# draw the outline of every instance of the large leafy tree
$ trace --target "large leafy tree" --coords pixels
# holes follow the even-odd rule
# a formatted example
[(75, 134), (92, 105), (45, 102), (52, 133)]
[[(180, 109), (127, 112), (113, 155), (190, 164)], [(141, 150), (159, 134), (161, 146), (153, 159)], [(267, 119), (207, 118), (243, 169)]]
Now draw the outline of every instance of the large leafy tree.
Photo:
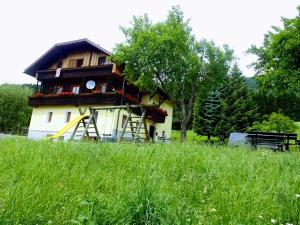
[(227, 73), (229, 61), (232, 57), (232, 53), (227, 47), (223, 50), (214, 46), (214, 44), (205, 40), (197, 42), (191, 32), (188, 21), (184, 21), (184, 17), (182, 11), (177, 7), (173, 7), (165, 21), (153, 24), (146, 15), (142, 17), (134, 17), (131, 28), (121, 28), (127, 40), (124, 43), (118, 44), (114, 50), (113, 60), (120, 64), (125, 64), (125, 74), (128, 79), (143, 89), (154, 91), (159, 87), (168, 93), (173, 102), (181, 123), (181, 141), (185, 140), (186, 134), (187, 126), (192, 116), (193, 106), (196, 96), (211, 86)]
[(260, 84), (262, 88), (275, 90), (279, 92), (288, 89), (296, 91), (300, 91), (300, 5), (298, 8), (299, 14), (295, 18), (291, 19), (283, 18), (283, 28), (273, 27), (273, 30), (265, 35), (264, 42), (262, 47), (253, 46), (247, 51), (258, 56), (258, 60), (252, 64), (257, 73)]
[(32, 90), (26, 87), (22, 87), (21, 85), (4, 84), (0, 86), (0, 132), (9, 133), (19, 133), (22, 127), (28, 127), (30, 120), (32, 108), (28, 106), (28, 101), (27, 97), (32, 94)]

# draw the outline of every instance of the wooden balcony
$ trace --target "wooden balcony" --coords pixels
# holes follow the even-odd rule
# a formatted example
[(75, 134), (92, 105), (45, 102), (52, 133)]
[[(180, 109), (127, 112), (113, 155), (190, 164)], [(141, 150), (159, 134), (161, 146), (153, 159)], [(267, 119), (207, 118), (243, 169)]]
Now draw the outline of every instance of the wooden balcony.
[(67, 78), (73, 78), (94, 77), (98, 77), (110, 75), (121, 75), (121, 70), (114, 64), (103, 64), (105, 65), (93, 66), (86, 67), (72, 68), (62, 68), (59, 77), (56, 77), (56, 69), (40, 70), (38, 73), (37, 79), (40, 81), (58, 78), (62, 79)]
[(95, 105), (93, 104), (102, 105), (113, 105), (117, 104), (120, 100), (119, 96), (115, 95), (115, 93), (105, 93), (101, 94), (87, 94), (67, 95), (69, 96), (61, 95), (49, 95), (33, 96), (29, 97), (28, 105), (32, 106), (51, 105), (72, 105), (76, 106), (83, 105)]

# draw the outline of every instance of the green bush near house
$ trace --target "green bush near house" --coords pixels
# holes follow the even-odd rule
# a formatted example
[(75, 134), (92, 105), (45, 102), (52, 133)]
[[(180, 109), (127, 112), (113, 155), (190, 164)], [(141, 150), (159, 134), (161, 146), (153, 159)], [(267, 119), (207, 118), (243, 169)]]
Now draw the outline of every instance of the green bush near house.
[(271, 218), (279, 224), (300, 224), (300, 152), (275, 154), (270, 151), (248, 151), (244, 149), (236, 149), (220, 146), (211, 146), (190, 142), (183, 144), (146, 144), (142, 145), (124, 144), (104, 144), (81, 142), (58, 143), (43, 141), (31, 141), (24, 139), (17, 138), (13, 139), (0, 139), (0, 224), (270, 224)]

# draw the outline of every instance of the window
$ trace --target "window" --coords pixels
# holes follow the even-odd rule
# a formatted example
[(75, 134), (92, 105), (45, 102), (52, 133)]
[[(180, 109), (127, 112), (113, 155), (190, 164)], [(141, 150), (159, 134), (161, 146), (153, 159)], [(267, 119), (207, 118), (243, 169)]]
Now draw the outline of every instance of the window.
[(65, 121), (66, 123), (70, 122), (71, 116), (71, 112), (67, 111), (69, 112), (66, 112), (65, 117)]
[(48, 112), (47, 115), (47, 121), (46, 119), (47, 123), (50, 123), (52, 120), (53, 112)]
[(106, 93), (107, 89), (107, 83), (103, 83), (102, 85), (101, 83), (101, 93)]
[(98, 111), (95, 111), (94, 118), (94, 119), (97, 124), (98, 115)]
[(82, 58), (80, 59), (70, 59), (69, 62), (69, 68), (80, 67), (84, 66), (83, 65), (83, 63), (84, 59)]
[(54, 93), (57, 94), (61, 94), (62, 91), (63, 93), (63, 86), (61, 85), (57, 85), (56, 87), (55, 85)]
[(76, 67), (82, 67), (83, 63), (83, 59), (77, 59), (76, 62)]
[(57, 63), (57, 68), (62, 68), (63, 62), (61, 61)]
[(106, 57), (104, 56), (102, 56), (98, 58), (98, 65), (104, 65), (106, 61)]
[(73, 85), (72, 88), (72, 93), (75, 94), (79, 94), (80, 86), (81, 85)]
[(123, 114), (122, 121), (121, 128), (124, 128), (127, 117), (128, 116)]

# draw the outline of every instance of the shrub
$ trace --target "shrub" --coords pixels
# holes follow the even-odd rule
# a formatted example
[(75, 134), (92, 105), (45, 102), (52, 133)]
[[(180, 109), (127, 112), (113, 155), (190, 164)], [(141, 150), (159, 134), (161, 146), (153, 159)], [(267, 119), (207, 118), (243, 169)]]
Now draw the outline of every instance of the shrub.
[(280, 113), (277, 113), (273, 112), (269, 117), (268, 119), (261, 122), (262, 123), (257, 122), (256, 121), (252, 127), (253, 130), (257, 130), (269, 132), (283, 132), (292, 133), (296, 131), (297, 127), (297, 126), (293, 120), (292, 120), (288, 117)]
[(0, 85), (0, 132), (9, 133), (19, 133), (21, 128), (29, 125), (32, 109), (32, 108), (28, 106), (28, 101), (27, 97), (32, 94), (32, 90), (26, 87), (22, 87), (21, 85), (5, 84)]

